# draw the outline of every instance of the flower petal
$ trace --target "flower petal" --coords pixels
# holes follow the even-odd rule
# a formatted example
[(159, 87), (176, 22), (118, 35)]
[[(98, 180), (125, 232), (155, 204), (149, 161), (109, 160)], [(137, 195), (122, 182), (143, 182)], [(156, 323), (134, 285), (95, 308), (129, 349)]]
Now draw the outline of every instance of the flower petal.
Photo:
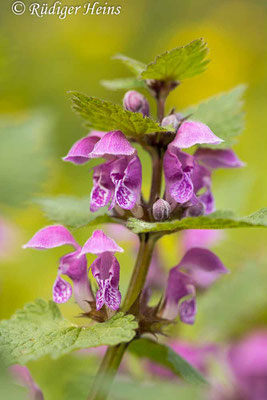
[(170, 270), (167, 285), (163, 306), (162, 317), (171, 320), (175, 318), (178, 314), (179, 310), (178, 305), (181, 299), (191, 294), (192, 290), (193, 281), (190, 276), (185, 274), (179, 270), (179, 265)]
[(114, 185), (110, 179), (110, 163), (105, 163), (100, 165), (99, 165), (94, 168), (93, 181), (93, 186), (90, 197), (90, 210), (93, 212), (97, 211), (99, 208), (104, 207), (109, 203), (112, 197), (114, 189)]
[(125, 170), (124, 171), (122, 179), (115, 181), (113, 177), (117, 175), (114, 173), (114, 169), (111, 173), (111, 179), (113, 179), (115, 186), (115, 195), (116, 201), (119, 206), (124, 209), (128, 210), (133, 209), (140, 196), (142, 180), (142, 169), (141, 164), (139, 158), (135, 155), (129, 162)]
[(188, 121), (184, 121), (178, 130), (176, 137), (173, 141), (169, 146), (174, 147), (181, 149), (190, 147), (197, 144), (219, 144), (224, 141), (218, 137), (212, 132), (208, 126), (200, 122)]
[(194, 296), (193, 298), (189, 300), (185, 300), (180, 304), (179, 309), (179, 315), (182, 322), (188, 324), (192, 325), (194, 324), (197, 310), (196, 303), (196, 299)]
[(207, 167), (211, 169), (226, 168), (237, 168), (245, 166), (245, 162), (244, 164), (231, 149), (216, 149), (202, 148), (198, 148), (194, 155), (198, 161)]
[(51, 225), (40, 230), (33, 236), (28, 243), (23, 246), (24, 248), (47, 249), (69, 244), (78, 250), (79, 246), (69, 231), (64, 226), (60, 225)]
[(130, 142), (129, 142), (121, 131), (112, 131), (105, 134), (101, 139), (95, 146), (93, 151), (91, 154), (91, 158), (96, 158), (112, 156), (128, 156), (132, 155), (136, 152), (135, 148), (131, 146)]
[(184, 271), (189, 274), (197, 286), (204, 288), (210, 285), (222, 274), (228, 273), (228, 271), (224, 265), (219, 258), (212, 252), (210, 250), (198, 247), (189, 249), (178, 265), (179, 269)]
[(197, 247), (207, 247), (215, 245), (215, 244), (220, 242), (224, 238), (224, 234), (222, 231), (213, 229), (200, 229), (194, 230), (196, 229), (190, 229), (192, 230), (187, 230), (183, 232), (182, 238), (182, 242), (184, 250), (189, 250), (190, 248)]
[(95, 230), (92, 235), (87, 241), (84, 245), (82, 249), (80, 254), (92, 253), (93, 254), (101, 254), (107, 252), (115, 253), (116, 252), (123, 252), (124, 250), (119, 246), (118, 246), (114, 240), (107, 236), (106, 236), (102, 230)]
[(117, 310), (119, 308), (121, 300), (121, 295), (118, 289), (119, 283), (120, 267), (118, 262), (114, 255), (110, 253), (103, 253), (94, 261), (91, 267), (93, 275), (97, 281), (99, 289), (96, 295), (96, 305), (97, 309), (101, 309), (104, 304), (108, 307), (113, 310)]
[(87, 136), (74, 143), (74, 144), (68, 153), (63, 159), (64, 161), (68, 161), (73, 163), (76, 164), (83, 164), (87, 162), (90, 158), (90, 154), (93, 150), (95, 145), (99, 140), (99, 137), (93, 136)]
[(58, 276), (53, 287), (53, 298), (54, 302), (59, 303), (64, 303), (68, 301), (72, 295), (72, 288), (70, 284), (59, 276)]

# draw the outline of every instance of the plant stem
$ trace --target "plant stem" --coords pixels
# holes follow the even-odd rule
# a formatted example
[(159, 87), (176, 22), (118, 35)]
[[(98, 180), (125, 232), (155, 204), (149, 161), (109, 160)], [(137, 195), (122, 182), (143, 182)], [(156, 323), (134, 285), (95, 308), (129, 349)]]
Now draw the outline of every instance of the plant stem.
[(128, 344), (122, 344), (110, 347), (107, 350), (103, 358), (97, 374), (93, 383), (90, 394), (88, 400), (104, 400), (107, 398), (111, 385), (116, 374), (122, 359), (124, 353), (126, 349)]
[[(127, 312), (137, 299), (139, 296), (144, 286), (146, 279), (153, 251), (155, 243), (158, 237), (150, 234), (140, 234), (140, 243), (138, 255), (134, 269), (122, 309), (122, 311)], [(93, 400), (106, 400), (113, 380), (119, 367), (121, 361), (124, 353), (128, 345), (123, 343), (117, 346), (109, 347), (106, 352), (103, 359), (93, 384), (90, 395), (88, 399)]]
[(159, 198), (161, 194), (162, 174), (163, 161), (162, 150), (159, 148), (152, 147), (150, 153), (152, 160), (152, 179), (150, 196), (149, 201), (149, 206), (152, 207), (153, 203)]
[(164, 117), (165, 109), (166, 95), (160, 91), (157, 97), (157, 109), (158, 119), (160, 123), (162, 121)]
[[(127, 313), (139, 297), (145, 285), (146, 280), (156, 240), (161, 237), (154, 233), (143, 233), (139, 235), (140, 243), (139, 250), (135, 265), (129, 285), (122, 308), (121, 308), (123, 312)], [(128, 344), (123, 343), (116, 346), (109, 347), (106, 352), (92, 386), (90, 395), (88, 400), (106, 400), (108, 396), (111, 385), (118, 369)], [(150, 208), (156, 199), (160, 197), (162, 177), (163, 154), (162, 149), (156, 147), (151, 149), (152, 167), (153, 168), (151, 189), (149, 203)], [(164, 117), (165, 102), (167, 96), (163, 93), (159, 93), (157, 100), (158, 118), (160, 123)]]

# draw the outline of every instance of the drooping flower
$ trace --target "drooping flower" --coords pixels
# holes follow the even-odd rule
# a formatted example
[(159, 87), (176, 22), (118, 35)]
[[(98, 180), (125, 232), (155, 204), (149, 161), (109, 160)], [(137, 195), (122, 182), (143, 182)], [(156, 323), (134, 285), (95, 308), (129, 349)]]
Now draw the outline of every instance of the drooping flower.
[(98, 284), (99, 288), (96, 294), (96, 309), (99, 310), (105, 305), (111, 309), (116, 310), (119, 308), (121, 300), (121, 295), (119, 291), (119, 284), (120, 266), (114, 254), (116, 252), (123, 252), (122, 248), (116, 244), (114, 240), (104, 234), (104, 232), (100, 230), (96, 230), (84, 245), (79, 256), (83, 257), (87, 253), (91, 253), (98, 256), (91, 266), (92, 273)]
[(65, 245), (70, 245), (74, 247), (74, 251), (66, 254), (60, 258), (57, 277), (53, 287), (53, 300), (57, 303), (63, 303), (69, 300), (72, 295), (72, 287), (69, 282), (65, 281), (62, 277), (62, 275), (66, 275), (73, 281), (73, 289), (75, 300), (83, 311), (87, 312), (91, 309), (89, 302), (94, 300), (87, 274), (87, 263), (86, 256), (81, 254), (82, 248), (75, 240), (70, 232), (63, 225), (52, 225), (39, 230), (28, 243), (23, 246), (25, 248), (32, 248), (42, 250), (49, 249)]
[(136, 91), (132, 90), (127, 92), (126, 93), (123, 99), (123, 105), (126, 110), (134, 112), (138, 112), (142, 113), (144, 117), (149, 115), (149, 104), (146, 98), (140, 93)]
[(196, 287), (204, 288), (212, 284), (220, 275), (228, 272), (224, 265), (216, 255), (207, 249), (201, 248), (191, 248), (184, 256), (178, 265), (170, 270), (167, 285), (165, 296), (161, 312), (161, 317), (171, 320), (175, 318), (179, 314), (181, 321), (188, 324), (194, 324), (196, 313)]
[(180, 149), (190, 147), (197, 144), (218, 144), (222, 142), (207, 126), (199, 122), (186, 121), (181, 124), (178, 130), (175, 138), (169, 145), (164, 157), (164, 169), (166, 185), (166, 199), (170, 204), (173, 211), (177, 204), (185, 205), (185, 209), (184, 216), (197, 216), (203, 214), (209, 214), (215, 210), (215, 204), (211, 188), (211, 171), (218, 168), (233, 168), (240, 167), (244, 165), (231, 149), (218, 149), (200, 148), (192, 155), (185, 153)]

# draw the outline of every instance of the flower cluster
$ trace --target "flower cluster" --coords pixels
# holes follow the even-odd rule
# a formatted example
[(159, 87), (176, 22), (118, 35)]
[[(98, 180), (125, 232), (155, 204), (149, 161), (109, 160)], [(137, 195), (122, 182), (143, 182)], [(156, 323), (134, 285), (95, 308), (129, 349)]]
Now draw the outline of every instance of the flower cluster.
[[(142, 166), (136, 150), (122, 132), (118, 130), (106, 132), (92, 131), (73, 145), (64, 160), (76, 164), (83, 164), (93, 159), (100, 158), (106, 160), (93, 168), (93, 185), (91, 193), (90, 210), (94, 212), (108, 205), (110, 210), (115, 208), (115, 216), (125, 215), (119, 211), (130, 210), (136, 216), (137, 210), (142, 209), (146, 219), (150, 221), (163, 221), (172, 217), (181, 218), (212, 213), (215, 207), (211, 186), (211, 176), (213, 171), (219, 168), (235, 168), (244, 165), (231, 149), (213, 149), (209, 146), (221, 144), (222, 140), (213, 133), (209, 127), (202, 123), (188, 120), (179, 114), (172, 113), (161, 121), (162, 126), (170, 128), (167, 143), (162, 138), (156, 143), (149, 142), (148, 134), (146, 150), (150, 151), (149, 146), (159, 146), (165, 179), (165, 191), (161, 199), (159, 191), (152, 202), (146, 202), (141, 194), (142, 178)], [(71, 297), (73, 289), (75, 300), (83, 311), (88, 312), (94, 307), (99, 311), (104, 305), (113, 310), (118, 310), (120, 306), (119, 278), (120, 266), (113, 253), (123, 251), (115, 242), (101, 231), (95, 231), (82, 248), (65, 227), (59, 225), (47, 227), (37, 232), (25, 247), (44, 249), (61, 246), (67, 244), (73, 246), (74, 251), (63, 256), (60, 260), (57, 278), (53, 288), (53, 299), (59, 303), (65, 302)], [(218, 257), (204, 246), (195, 245), (187, 249), (180, 263), (170, 270), (165, 295), (162, 302), (157, 309), (157, 319), (172, 320), (179, 315), (182, 322), (189, 324), (194, 323), (196, 314), (196, 288), (206, 288), (227, 270)], [(149, 104), (145, 97), (136, 91), (128, 91), (123, 100), (123, 107), (128, 111), (141, 113), (145, 119), (149, 115)], [(150, 290), (156, 282), (162, 282), (162, 268), (157, 268), (156, 252), (154, 254), (144, 291), (147, 299)], [(98, 256), (90, 268), (99, 288), (96, 294), (93, 294), (88, 277), (86, 252)], [(208, 146), (199, 147), (192, 155), (184, 151), (195, 145)], [(66, 275), (73, 281), (73, 287), (63, 279), (61, 275)]]

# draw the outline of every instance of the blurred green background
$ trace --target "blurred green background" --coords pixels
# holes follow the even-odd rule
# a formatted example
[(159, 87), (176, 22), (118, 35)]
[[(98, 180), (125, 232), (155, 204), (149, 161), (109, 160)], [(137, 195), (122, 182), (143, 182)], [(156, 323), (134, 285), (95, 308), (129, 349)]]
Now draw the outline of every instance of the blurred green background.
[[(214, 178), (214, 189), (218, 209), (234, 209), (242, 216), (267, 205), (266, 175), (267, 163), (266, 151), (267, 145), (267, 54), (266, 50), (267, 32), (267, 2), (263, 0), (241, 0), (237, 1), (197, 0), (122, 0), (109, 3), (122, 5), (120, 16), (71, 16), (62, 21), (55, 16), (39, 18), (27, 15), (16, 16), (11, 13), (11, 0), (4, 0), (0, 7), (0, 103), (2, 115), (0, 125), (1, 142), (0, 173), (1, 192), (0, 215), (8, 226), (9, 235), (5, 234), (7, 250), (0, 260), (0, 318), (7, 318), (25, 303), (39, 297), (51, 300), (51, 288), (56, 276), (57, 260), (65, 251), (59, 248), (47, 252), (23, 251), (21, 247), (34, 233), (48, 222), (38, 207), (32, 204), (32, 197), (42, 195), (69, 194), (82, 196), (90, 192), (91, 176), (88, 165), (76, 167), (61, 160), (75, 141), (86, 134), (81, 120), (72, 112), (67, 94), (67, 90), (75, 90), (120, 103), (123, 93), (108, 91), (99, 84), (99, 80), (128, 76), (128, 71), (117, 61), (111, 59), (112, 54), (121, 53), (148, 63), (161, 52), (187, 43), (202, 36), (209, 44), (211, 61), (206, 72), (184, 83), (169, 96), (168, 108), (175, 106), (177, 110), (242, 83), (248, 84), (245, 100), (246, 128), (234, 150), (247, 165), (243, 170), (217, 171)], [(216, 247), (216, 252), (233, 274), (225, 277), (198, 300), (199, 313), (195, 326), (178, 326), (173, 333), (190, 339), (224, 341), (241, 336), (249, 330), (267, 324), (267, 304), (266, 233), (260, 229), (245, 230), (227, 231), (224, 241)], [(57, 389), (50, 389), (53, 372), (65, 359), (54, 364), (49, 359), (33, 364), (32, 368), (49, 399), (62, 398), (59, 380)], [(177, 264), (182, 251), (177, 234), (160, 240), (159, 247), (167, 269)], [(121, 288), (124, 293), (134, 261), (125, 254), (120, 256), (122, 281)], [(60, 306), (64, 315), (74, 319), (78, 312), (76, 305), (72, 302)], [(83, 228), (73, 233), (81, 245), (90, 235), (90, 230)], [(146, 169), (143, 178), (147, 190), (150, 171)], [(95, 360), (87, 372), (94, 372), (97, 365)], [(14, 131), (17, 139), (11, 140), (9, 133)], [(81, 0), (70, 3), (83, 4)], [(50, 375), (41, 372), (50, 370)], [(71, 4), (66, 0), (63, 5)]]

